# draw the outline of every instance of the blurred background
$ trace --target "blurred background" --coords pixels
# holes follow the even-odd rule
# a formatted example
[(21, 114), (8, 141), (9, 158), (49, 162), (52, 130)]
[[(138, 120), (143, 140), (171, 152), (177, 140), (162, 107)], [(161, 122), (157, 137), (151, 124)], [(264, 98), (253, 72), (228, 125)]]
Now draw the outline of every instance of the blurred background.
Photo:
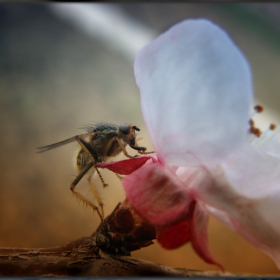
[[(141, 113), (138, 90), (134, 79), (133, 62), (136, 52), (159, 34), (181, 20), (188, 18), (208, 18), (226, 30), (246, 56), (252, 68), (257, 103), (265, 106), (265, 111), (259, 121), (259, 126), (268, 127), (271, 121), (280, 125), (279, 111), (280, 105), (279, 87), (280, 57), (280, 3), (206, 3), (150, 4), (146, 3), (130, 4), (52, 4), (0, 3), (0, 141), (1, 145), (0, 168), (0, 247), (43, 247), (61, 245), (79, 237), (90, 235), (99, 224), (99, 216), (74, 198), (69, 187), (76, 174), (73, 163), (78, 144), (73, 143), (43, 154), (36, 154), (36, 147), (56, 142), (83, 132), (80, 127), (99, 121), (113, 122), (117, 124), (132, 123), (140, 127), (139, 137), (143, 138), (141, 145), (153, 150)], [(279, 270), (270, 258), (211, 217), (209, 229), (210, 248), (215, 259), (224, 265), (226, 270), (238, 273), (279, 274)], [(189, 244), (173, 251), (166, 251), (155, 244), (149, 247), (133, 253), (133, 257), (177, 267), (184, 267), (193, 269), (218, 270), (215, 266), (206, 265), (193, 251)], [(125, 197), (121, 182), (111, 172), (101, 171), (109, 187), (103, 190), (98, 178), (92, 179), (104, 202), (106, 215)], [(76, 189), (93, 200), (91, 192), (84, 179)], [(129, 154), (135, 153), (130, 149)]]

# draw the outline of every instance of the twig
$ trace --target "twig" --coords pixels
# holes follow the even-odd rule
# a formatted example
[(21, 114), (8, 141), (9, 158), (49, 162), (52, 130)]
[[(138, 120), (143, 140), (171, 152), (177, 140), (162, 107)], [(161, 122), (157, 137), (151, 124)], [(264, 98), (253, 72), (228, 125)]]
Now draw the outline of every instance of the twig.
[(19, 248), (0, 248), (0, 276), (11, 277), (74, 277), (72, 276), (87, 277), (118, 276), (183, 276), (187, 277), (228, 276), (237, 276), (229, 273), (224, 274), (220, 272), (208, 272), (185, 269), (178, 269), (140, 260), (129, 258), (130, 252), (152, 244), (155, 237), (155, 228), (136, 213), (126, 200), (122, 203), (117, 205), (113, 212), (100, 225), (96, 231), (92, 236), (80, 238), (64, 245), (50, 248), (23, 249)]

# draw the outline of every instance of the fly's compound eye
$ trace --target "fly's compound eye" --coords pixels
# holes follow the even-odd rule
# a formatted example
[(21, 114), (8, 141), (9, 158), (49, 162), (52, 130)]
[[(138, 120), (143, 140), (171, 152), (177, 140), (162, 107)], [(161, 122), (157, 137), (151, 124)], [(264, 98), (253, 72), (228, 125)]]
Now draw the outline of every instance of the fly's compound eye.
[(130, 126), (126, 125), (123, 125), (119, 126), (119, 129), (123, 134), (128, 135), (130, 131)]

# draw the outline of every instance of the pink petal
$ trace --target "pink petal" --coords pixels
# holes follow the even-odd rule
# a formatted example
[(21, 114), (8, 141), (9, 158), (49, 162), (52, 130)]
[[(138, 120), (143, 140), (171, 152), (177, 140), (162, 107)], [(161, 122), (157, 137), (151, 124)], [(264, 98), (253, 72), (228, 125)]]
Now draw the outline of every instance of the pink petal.
[(245, 141), (247, 132), (248, 112), (252, 97), (251, 73), (246, 59), (224, 31), (217, 26), (206, 20), (186, 20), (172, 27), (149, 44), (138, 53), (135, 62), (135, 75), (137, 84), (140, 89), (142, 112), (150, 134), (154, 148), (160, 161), (171, 165), (184, 166), (198, 165), (202, 162), (211, 165), (222, 161)]
[(192, 245), (197, 254), (207, 263), (217, 265), (224, 273), (224, 269), (222, 265), (215, 261), (212, 255), (211, 255), (208, 243), (208, 236), (207, 232), (209, 216), (206, 210), (198, 203), (196, 203), (194, 214), (192, 221), (193, 224), (192, 227), (193, 232), (192, 237)]
[(191, 220), (192, 219), (188, 218), (181, 221), (175, 223), (161, 231), (157, 234), (157, 240), (158, 242), (163, 248), (168, 249), (175, 249), (180, 247), (191, 240)]
[(207, 227), (208, 229), (208, 213), (203, 207), (194, 201), (190, 204), (189, 212), (184, 219), (169, 226), (159, 231), (157, 235), (157, 241), (163, 248), (168, 249), (175, 249), (183, 245), (189, 241), (191, 241), (194, 249), (199, 256), (207, 263), (217, 265), (223, 272), (224, 270), (223, 266), (216, 262), (212, 256), (209, 249), (208, 242)]
[(140, 157), (132, 158), (124, 160), (112, 162), (105, 162), (97, 165), (97, 167), (102, 168), (106, 168), (118, 174), (126, 175), (130, 174), (144, 165), (148, 160), (152, 158), (151, 156), (142, 156)]
[(137, 170), (123, 180), (124, 188), (126, 192), (127, 198), (139, 214), (155, 225), (166, 225), (182, 219), (188, 212), (189, 206), (192, 201), (188, 194), (186, 189), (182, 183), (172, 171), (158, 163), (151, 163), (153, 164), (148, 164)]
[(165, 227), (157, 233), (157, 240), (158, 242), (163, 248), (168, 249), (175, 249), (180, 247), (191, 240), (193, 232), (192, 230), (193, 222), (193, 217), (195, 205), (195, 201), (193, 201), (190, 206), (189, 208), (189, 212), (184, 218), (184, 219), (169, 226)]

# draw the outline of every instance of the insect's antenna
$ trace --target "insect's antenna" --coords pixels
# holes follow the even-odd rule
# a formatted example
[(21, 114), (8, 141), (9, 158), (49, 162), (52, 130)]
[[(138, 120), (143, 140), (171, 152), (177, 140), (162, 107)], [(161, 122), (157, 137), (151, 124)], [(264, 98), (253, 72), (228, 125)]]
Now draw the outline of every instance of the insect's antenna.
[(132, 128), (137, 131), (141, 131), (140, 130), (137, 126), (133, 126)]

